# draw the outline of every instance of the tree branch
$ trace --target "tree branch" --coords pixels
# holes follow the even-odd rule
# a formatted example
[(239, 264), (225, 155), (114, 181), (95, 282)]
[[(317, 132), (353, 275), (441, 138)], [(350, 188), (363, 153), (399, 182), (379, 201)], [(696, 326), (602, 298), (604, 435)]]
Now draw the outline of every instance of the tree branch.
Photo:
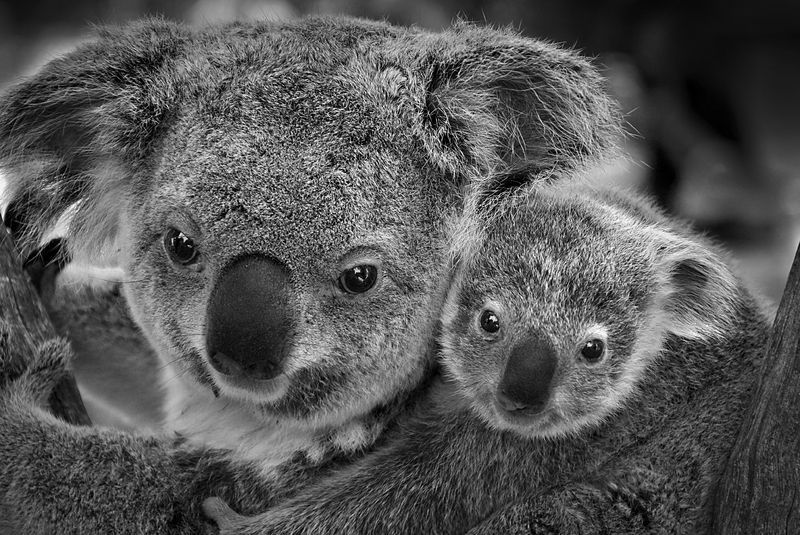
[(726, 535), (762, 533), (779, 534), (797, 533), (800, 528), (800, 509), (797, 504), (800, 490), (800, 359), (798, 354), (800, 347), (800, 247), (795, 257), (774, 325), (768, 351), (765, 356), (758, 386), (715, 494), (712, 533)]

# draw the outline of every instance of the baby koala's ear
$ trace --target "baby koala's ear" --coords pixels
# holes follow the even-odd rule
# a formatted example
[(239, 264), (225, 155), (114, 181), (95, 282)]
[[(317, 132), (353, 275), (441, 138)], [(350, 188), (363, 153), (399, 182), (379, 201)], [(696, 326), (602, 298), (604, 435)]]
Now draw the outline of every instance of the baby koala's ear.
[(422, 137), (434, 162), (450, 173), (468, 178), (489, 177), (492, 182), (485, 188), (501, 190), (517, 188), (534, 179), (555, 177), (587, 160), (601, 155), (614, 145), (621, 127), (616, 107), (605, 91), (603, 79), (591, 63), (577, 53), (546, 42), (523, 37), (511, 30), (501, 30), (460, 22), (441, 34), (425, 36), (423, 62), (426, 83)]
[(98, 260), (113, 249), (121, 210), (127, 200), (134, 175), (142, 174), (146, 158), (176, 97), (176, 86), (168, 64), (181, 48), (183, 39), (181, 28), (158, 20), (147, 20), (124, 29), (110, 28), (101, 30), (97, 39), (48, 64), (32, 77), (10, 89), (0, 100), (0, 167), (8, 184), (6, 219), (24, 253), (34, 250), (54, 226), (64, 225), (69, 251), (87, 261)]
[(665, 330), (680, 337), (691, 339), (705, 339), (723, 336), (731, 330), (738, 302), (741, 297), (739, 282), (720, 256), (705, 244), (682, 237), (670, 236), (669, 241), (658, 244), (657, 283), (657, 304)]

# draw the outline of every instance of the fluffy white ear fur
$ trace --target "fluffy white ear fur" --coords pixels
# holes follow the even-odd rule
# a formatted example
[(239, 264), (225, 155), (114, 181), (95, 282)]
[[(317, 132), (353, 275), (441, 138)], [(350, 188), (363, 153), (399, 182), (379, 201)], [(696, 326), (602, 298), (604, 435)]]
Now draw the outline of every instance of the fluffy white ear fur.
[[(59, 276), (60, 283), (102, 286), (123, 280), (124, 274), (118, 263), (118, 258), (115, 253), (117, 249), (112, 243), (106, 243), (104, 247), (82, 247), (80, 251), (73, 251), (72, 257), (78, 259), (69, 263)], [(78, 205), (68, 207), (52, 226), (41, 235), (38, 245), (43, 246), (52, 240), (59, 238), (67, 238), (70, 234), (70, 227)], [(11, 193), (8, 180), (0, 169), (0, 217), (4, 218), (11, 198)]]
[[(31, 220), (21, 233), (17, 235), (18, 245), (24, 249), (22, 254), (27, 254), (57, 238), (65, 238), (70, 261), (88, 268), (115, 269), (119, 267), (119, 237), (120, 217), (126, 203), (126, 188), (124, 184), (123, 172), (111, 165), (101, 165), (90, 172), (100, 177), (94, 181), (94, 188), (88, 188), (84, 196), (58, 212), (52, 212), (51, 218), (43, 217), (37, 220)], [(0, 175), (0, 211), (5, 217), (15, 193), (7, 178)]]
[(96, 175), (92, 192), (65, 212), (65, 216), (69, 218), (66, 227), (68, 250), (74, 262), (100, 268), (117, 268), (120, 264), (120, 233), (128, 203), (128, 188), (126, 184), (129, 180), (128, 172), (120, 165), (105, 163), (92, 169), (90, 173)]
[(659, 232), (654, 233), (657, 263), (658, 290), (656, 304), (661, 325), (666, 332), (685, 338), (699, 340), (723, 336), (729, 331), (739, 297), (739, 282), (720, 256), (706, 245), (678, 235)]
[[(521, 186), (534, 178), (576, 168), (585, 161), (592, 161), (613, 148), (621, 129), (617, 106), (606, 94), (604, 80), (590, 62), (575, 52), (545, 42), (524, 38), (510, 29), (499, 30), (458, 22), (450, 29), (422, 40), (425, 94), (423, 98), (423, 120), (420, 135), (434, 163), (456, 177), (484, 178), (488, 183), (480, 185), (486, 196)], [(392, 49), (403, 58), (420, 56), (420, 50), (410, 52), (400, 45)]]
[(32, 252), (51, 233), (65, 226), (67, 247), (75, 260), (94, 265), (114, 265), (121, 217), (132, 182), (145, 177), (140, 168), (151, 153), (163, 123), (177, 104), (176, 77), (173, 62), (188, 43), (188, 33), (184, 28), (158, 19), (149, 19), (123, 27), (110, 27), (100, 30), (96, 39), (85, 43), (66, 55), (51, 61), (34, 75), (6, 91), (0, 101), (0, 167), (6, 178), (7, 219), (24, 254)]

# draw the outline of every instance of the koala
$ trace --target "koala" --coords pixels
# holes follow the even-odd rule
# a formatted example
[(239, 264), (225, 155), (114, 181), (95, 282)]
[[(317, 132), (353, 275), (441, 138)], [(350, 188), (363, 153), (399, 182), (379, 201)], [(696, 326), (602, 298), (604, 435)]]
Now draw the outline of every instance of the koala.
[(504, 30), (459, 23), (439, 34), (358, 19), (314, 18), (193, 29), (158, 19), (102, 29), (95, 40), (52, 62), (0, 98), (0, 166), (8, 182), (10, 203), (5, 215), (25, 256), (37, 248), (53, 226), (63, 227), (67, 257), (78, 264), (122, 271), (121, 293), (134, 320), (159, 357), (166, 398), (162, 431), (148, 434), (69, 426), (23, 404), (9, 402), (0, 416), (0, 504), (24, 533), (191, 533), (207, 529), (199, 508), (202, 498), (216, 494), (244, 513), (260, 512), (327, 471), (348, 464), (383, 442), (402, 416), (425, 401), (436, 368), (431, 343), (451, 276), (449, 227), (454, 220), (499, 202), (525, 183), (560, 180), (613, 148), (620, 120), (596, 69), (577, 53)]
[(443, 310), (440, 354), (446, 378), (428, 393), (431, 399), (403, 421), (383, 445), (356, 462), (325, 477), (269, 511), (249, 518), (237, 515), (219, 499), (208, 499), (204, 508), (220, 525), (222, 534), (341, 533), (703, 533), (707, 503), (745, 412), (768, 336), (768, 321), (761, 309), (708, 242), (641, 199), (613, 192), (592, 191), (573, 185), (536, 188), (498, 208), (486, 222), (483, 237), (461, 264)]

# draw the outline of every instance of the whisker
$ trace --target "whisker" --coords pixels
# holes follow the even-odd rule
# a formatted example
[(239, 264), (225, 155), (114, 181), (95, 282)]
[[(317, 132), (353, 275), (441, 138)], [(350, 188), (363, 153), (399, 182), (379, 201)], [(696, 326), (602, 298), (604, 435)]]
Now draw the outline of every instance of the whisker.
[(176, 379), (181, 378), (190, 371), (187, 367), (186, 369), (180, 370), (175, 374), (171, 377), (162, 383), (162, 387), (167, 385), (172, 381)]
[(173, 364), (182, 360), (189, 360), (183, 355), (179, 355), (179, 356), (167, 362), (156, 368), (156, 371), (162, 371)]

